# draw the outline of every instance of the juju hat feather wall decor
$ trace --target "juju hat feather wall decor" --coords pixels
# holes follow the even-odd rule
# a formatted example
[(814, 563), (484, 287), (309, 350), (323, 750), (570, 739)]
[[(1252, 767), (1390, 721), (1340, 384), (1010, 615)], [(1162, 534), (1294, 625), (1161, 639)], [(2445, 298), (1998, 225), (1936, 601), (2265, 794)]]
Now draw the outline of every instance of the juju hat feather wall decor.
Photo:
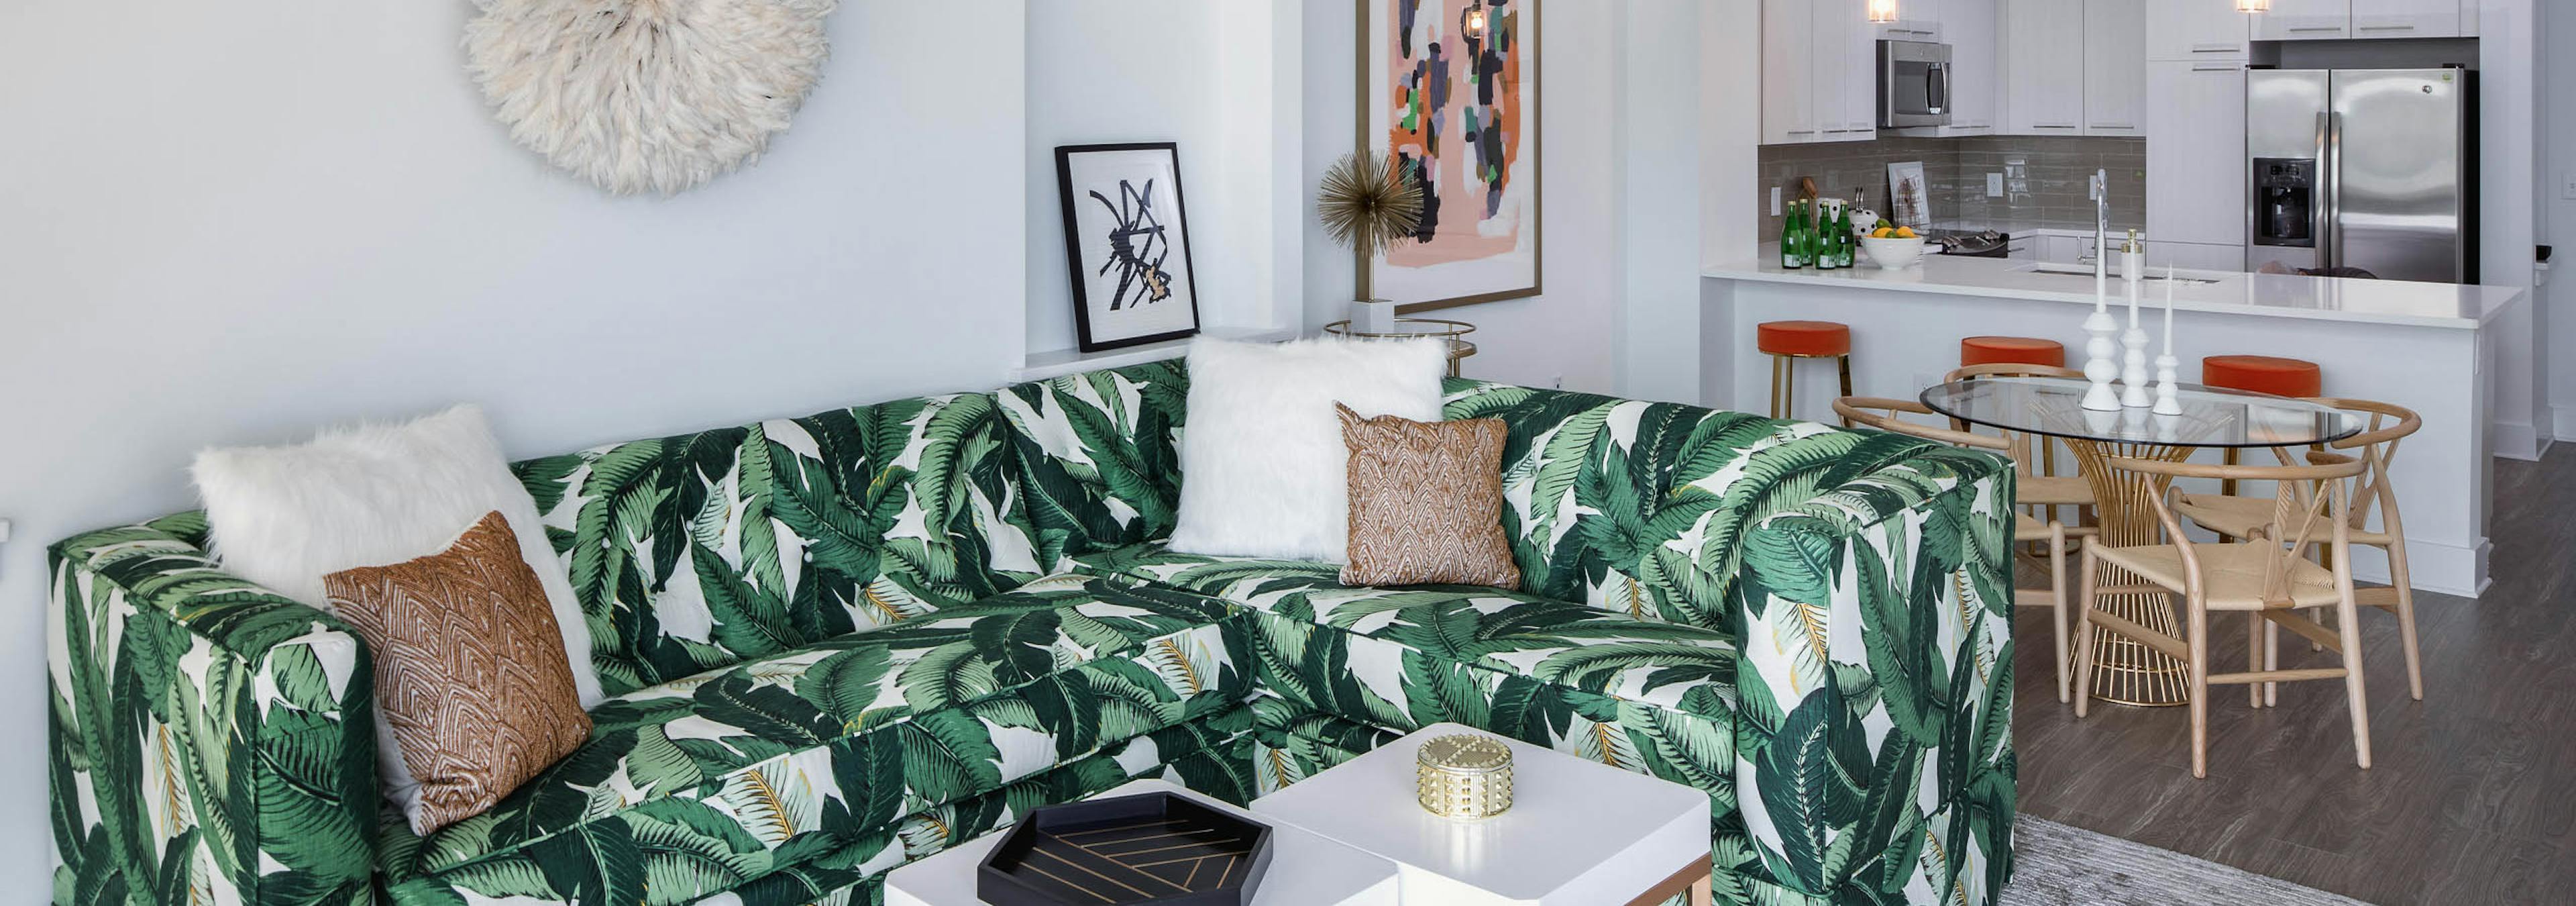
[(475, 0), (482, 11), (467, 27), (464, 40), (470, 72), (514, 140), (560, 167), (621, 195), (651, 190), (667, 195), (689, 189), (756, 159), (772, 136), (783, 130), (819, 76), (828, 48), (824, 25), (837, 0)]

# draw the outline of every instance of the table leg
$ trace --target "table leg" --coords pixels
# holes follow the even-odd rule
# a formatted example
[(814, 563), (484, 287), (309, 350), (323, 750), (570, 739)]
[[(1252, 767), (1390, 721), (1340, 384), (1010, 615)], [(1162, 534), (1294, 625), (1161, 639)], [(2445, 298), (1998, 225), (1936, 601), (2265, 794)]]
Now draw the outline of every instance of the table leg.
[[(2102, 545), (2113, 547), (2154, 545), (2163, 541), (2152, 506), (2144, 495), (2163, 491), (2163, 484), (2112, 474), (2102, 464), (2107, 457), (2174, 462), (2189, 457), (2192, 447), (2069, 439), (2068, 444), (2095, 495), (2095, 509)], [(2189, 703), (2188, 667), (2184, 662), (2101, 627), (2094, 628), (2093, 694), (2096, 699), (2138, 706), (2176, 706)], [(2100, 594), (2095, 609), (2128, 619), (2151, 630), (2178, 637), (2182, 636), (2172, 595), (2159, 591)], [(2096, 582), (2105, 587), (2146, 585), (2147, 581), (2123, 569), (2103, 562)]]

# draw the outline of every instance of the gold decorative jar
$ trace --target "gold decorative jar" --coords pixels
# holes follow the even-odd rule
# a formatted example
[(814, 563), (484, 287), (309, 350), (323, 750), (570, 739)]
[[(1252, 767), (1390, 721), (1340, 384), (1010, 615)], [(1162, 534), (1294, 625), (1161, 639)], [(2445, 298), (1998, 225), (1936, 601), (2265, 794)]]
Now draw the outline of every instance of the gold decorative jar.
[(1452, 819), (1479, 819), (1499, 815), (1509, 810), (1513, 802), (1512, 753), (1508, 746), (1496, 739), (1476, 734), (1453, 734), (1432, 738), (1423, 744), (1417, 753), (1417, 796), (1419, 804), (1431, 813)]

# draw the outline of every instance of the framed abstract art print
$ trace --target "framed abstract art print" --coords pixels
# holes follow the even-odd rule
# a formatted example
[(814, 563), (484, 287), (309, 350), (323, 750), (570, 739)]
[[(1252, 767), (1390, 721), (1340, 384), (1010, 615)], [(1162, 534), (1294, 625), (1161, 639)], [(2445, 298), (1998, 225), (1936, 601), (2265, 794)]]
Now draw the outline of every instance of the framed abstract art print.
[(1537, 295), (1541, 288), (1541, 194), (1539, 0), (1356, 0), (1359, 17), (1359, 132), (1364, 148), (1372, 144), (1424, 192), (1423, 221), (1411, 237), (1401, 237), (1368, 263), (1365, 287), (1376, 298), (1394, 300), (1405, 313)]
[(1056, 149), (1072, 293), (1081, 352), (1092, 352), (1188, 337), (1198, 333), (1199, 323), (1176, 144), (1167, 142), (1065, 146)]

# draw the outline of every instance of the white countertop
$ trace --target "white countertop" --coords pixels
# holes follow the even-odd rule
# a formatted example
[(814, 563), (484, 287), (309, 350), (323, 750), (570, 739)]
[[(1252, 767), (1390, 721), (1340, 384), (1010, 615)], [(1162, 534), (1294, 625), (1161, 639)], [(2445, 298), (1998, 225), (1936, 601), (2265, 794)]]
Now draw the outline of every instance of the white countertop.
[[(2475, 330), (2527, 297), (2524, 288), (2183, 270), (2180, 276), (2213, 282), (2182, 282), (2173, 288), (2174, 308), (2181, 312), (2202, 312)], [(1706, 278), (1928, 294), (1961, 295), (2092, 305), (2095, 285), (2088, 274), (2041, 273), (2035, 261), (1927, 255), (1914, 267), (1889, 272), (1870, 265), (1826, 271), (1781, 269), (1775, 252), (1763, 258), (1707, 268)], [(2141, 282), (2142, 303), (2162, 306), (2166, 290), (2161, 280)], [(2114, 305), (2125, 304), (2125, 284), (2116, 278), (2109, 283)]]

